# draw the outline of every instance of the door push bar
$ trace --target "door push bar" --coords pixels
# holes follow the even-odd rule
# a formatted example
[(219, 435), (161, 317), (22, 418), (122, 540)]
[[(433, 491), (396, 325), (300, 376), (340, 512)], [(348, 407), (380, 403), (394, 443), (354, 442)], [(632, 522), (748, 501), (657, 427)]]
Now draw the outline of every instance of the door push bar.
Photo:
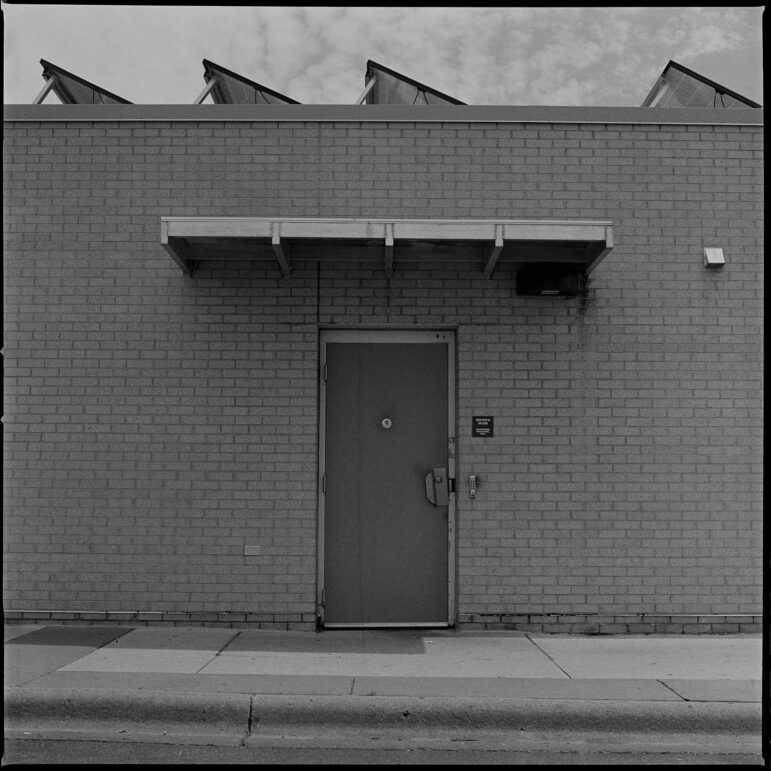
[(448, 479), (446, 468), (433, 468), (425, 477), (426, 496), (429, 502), (438, 507), (449, 505), (449, 495), (451, 491), (451, 485), (453, 481)]

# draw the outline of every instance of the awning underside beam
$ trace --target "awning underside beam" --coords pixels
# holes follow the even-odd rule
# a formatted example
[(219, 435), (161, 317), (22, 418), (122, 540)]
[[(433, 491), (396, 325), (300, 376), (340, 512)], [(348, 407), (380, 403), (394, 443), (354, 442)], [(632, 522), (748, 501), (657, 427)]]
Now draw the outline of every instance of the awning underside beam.
[(389, 279), (399, 263), (423, 264), (441, 262), (477, 263), (484, 277), (491, 278), (496, 268), (503, 264), (562, 262), (574, 263), (589, 274), (613, 247), (612, 223), (605, 221), (406, 220), (201, 217), (163, 217), (161, 221), (161, 244), (185, 273), (190, 274), (202, 262), (270, 261), (277, 265), (283, 278), (290, 278), (293, 261), (351, 261), (380, 263)]

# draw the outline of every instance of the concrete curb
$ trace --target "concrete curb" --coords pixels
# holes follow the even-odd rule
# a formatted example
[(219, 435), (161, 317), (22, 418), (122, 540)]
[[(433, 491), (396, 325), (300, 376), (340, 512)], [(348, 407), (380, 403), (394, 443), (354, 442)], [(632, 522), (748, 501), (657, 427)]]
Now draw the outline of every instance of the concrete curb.
[(593, 700), (500, 699), (496, 698), (476, 699), (457, 697), (277, 697), (255, 696), (252, 705), (252, 728), (257, 731), (260, 725), (298, 725), (307, 724), (348, 725), (362, 727), (468, 728), (473, 729), (523, 728), (538, 730), (571, 729), (593, 731), (723, 731), (759, 733), (761, 729), (761, 705), (675, 702), (604, 702)]
[(195, 694), (140, 691), (68, 690), (34, 688), (10, 688), (5, 691), (5, 721), (8, 728), (41, 723), (51, 726), (85, 722), (119, 724), (189, 725), (196, 729), (200, 727), (208, 730), (242, 730), (245, 734), (249, 729), (252, 697), (247, 694)]
[(317, 726), (338, 729), (476, 729), (480, 730), (509, 729), (647, 733), (658, 732), (685, 732), (761, 734), (762, 705), (750, 703), (664, 702), (617, 701), (430, 697), (309, 696), (275, 696), (219, 693), (215, 694), (168, 693), (147, 691), (72, 691), (57, 689), (13, 688), (6, 690), (5, 703), (6, 728), (58, 728), (87, 722), (112, 726), (142, 726), (146, 729), (187, 726), (191, 731), (259, 733), (281, 727), (302, 729)]

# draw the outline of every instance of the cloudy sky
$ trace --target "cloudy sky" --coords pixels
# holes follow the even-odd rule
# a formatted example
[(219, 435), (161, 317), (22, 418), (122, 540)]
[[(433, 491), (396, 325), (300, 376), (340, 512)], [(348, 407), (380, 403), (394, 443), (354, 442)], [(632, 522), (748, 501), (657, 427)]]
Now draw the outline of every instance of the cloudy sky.
[(4, 23), (5, 104), (30, 104), (43, 86), (39, 61), (43, 58), (134, 103), (192, 103), (203, 87), (203, 57), (303, 103), (353, 104), (363, 87), (368, 58), (470, 104), (639, 106), (670, 58), (762, 104), (762, 6), (553, 8), (549, 7), (368, 7), (163, 5), (45, 5), (3, 2)]

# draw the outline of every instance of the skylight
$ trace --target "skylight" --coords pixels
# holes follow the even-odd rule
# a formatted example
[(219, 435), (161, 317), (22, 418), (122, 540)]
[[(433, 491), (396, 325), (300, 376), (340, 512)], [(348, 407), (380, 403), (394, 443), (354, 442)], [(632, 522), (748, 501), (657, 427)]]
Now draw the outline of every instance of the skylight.
[(682, 66), (671, 60), (641, 106), (669, 108), (685, 107), (700, 108), (758, 108), (760, 105)]
[(461, 105), (466, 104), (458, 100), (376, 63), (370, 60), (367, 64), (365, 83), (365, 90), (359, 98), (357, 104), (406, 104), (410, 105), (425, 104), (448, 104)]
[(43, 77), (46, 81), (45, 86), (34, 100), (33, 104), (40, 104), (52, 89), (63, 104), (131, 104), (131, 102), (50, 63), (41, 59), (40, 63), (43, 68)]
[[(761, 108), (761, 105), (670, 60), (640, 107), (668, 108), (727, 109)], [(364, 89), (354, 104), (360, 105), (465, 105), (466, 103), (377, 63), (369, 59), (366, 68)], [(203, 58), (205, 86), (193, 103), (201, 104), (208, 99), (216, 104), (263, 105), (300, 105), (298, 101)], [(52, 91), (63, 104), (132, 104), (131, 102), (59, 67), (41, 59), (45, 84), (32, 103), (41, 104)]]
[(196, 104), (202, 103), (206, 96), (210, 94), (215, 104), (298, 104), (298, 102), (290, 98), (235, 73), (208, 60), (203, 59), (204, 75), (207, 85), (196, 100)]

